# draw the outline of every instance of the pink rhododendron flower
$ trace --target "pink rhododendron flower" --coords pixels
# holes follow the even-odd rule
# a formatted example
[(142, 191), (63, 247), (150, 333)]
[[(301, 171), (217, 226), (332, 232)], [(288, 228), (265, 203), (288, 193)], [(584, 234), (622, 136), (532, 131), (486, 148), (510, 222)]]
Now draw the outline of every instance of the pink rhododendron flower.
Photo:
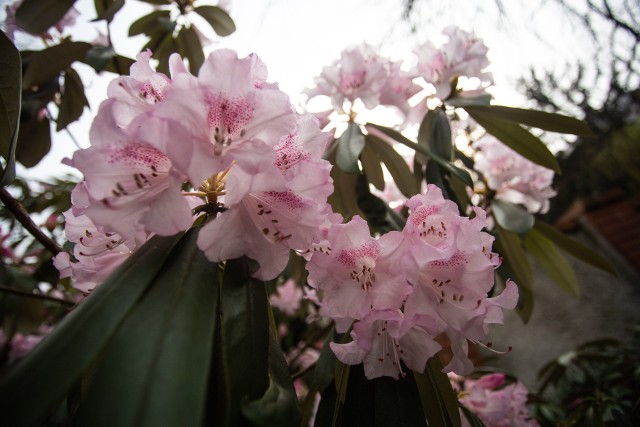
[[(370, 236), (366, 222), (356, 216), (350, 223), (331, 226), (328, 233), (328, 251), (315, 252), (307, 265), (309, 283), (323, 292), (321, 313), (334, 318), (338, 332), (345, 332), (353, 322), (352, 343), (331, 345), (339, 360), (349, 364), (364, 363), (367, 377), (403, 375), (400, 360), (411, 369), (423, 371), (427, 359), (435, 354), (445, 341), (453, 356), (445, 368), (458, 373), (470, 372), (473, 367), (468, 357), (468, 340), (479, 342), (486, 336), (489, 324), (503, 322), (502, 309), (514, 309), (518, 298), (517, 286), (510, 279), (502, 293), (492, 298), (487, 296), (494, 284), (494, 270), (500, 263), (499, 257), (491, 251), (493, 237), (481, 230), (485, 225), (485, 212), (475, 207), (473, 220), (459, 215), (457, 205), (443, 198), (440, 188), (429, 184), (425, 193), (412, 197), (406, 204), (411, 211), (403, 232), (389, 232), (377, 240)], [(389, 350), (402, 347), (402, 352)]]
[(38, 330), (33, 333), (25, 335), (19, 332), (14, 335), (9, 343), (6, 342), (6, 337), (0, 328), (0, 348), (4, 348), (8, 345), (10, 346), (10, 350), (7, 356), (7, 363), (11, 364), (18, 360), (23, 358), (31, 352), (35, 346), (37, 346), (47, 335), (51, 331), (51, 327), (45, 326), (41, 326)]
[(300, 307), (300, 303), (303, 296), (303, 290), (297, 285), (293, 279), (288, 279), (287, 281), (276, 289), (276, 293), (271, 295), (269, 299), (272, 306), (276, 307), (284, 313), (292, 317)]
[[(342, 53), (340, 59), (335, 61), (331, 66), (326, 66), (318, 77), (314, 81), (316, 87), (305, 91), (309, 98), (321, 95), (329, 97), (335, 110), (344, 113), (352, 113), (351, 108), (356, 100), (360, 100), (366, 108), (373, 109), (379, 105), (385, 105), (397, 107), (402, 113), (407, 113), (409, 109), (408, 99), (419, 91), (419, 87), (412, 82), (413, 75), (402, 71), (399, 64), (386, 59), (378, 55), (372, 46), (364, 43), (345, 49)], [(349, 101), (349, 106), (345, 106), (345, 101)]]
[[(526, 406), (528, 390), (520, 381), (508, 385), (505, 380), (505, 375), (500, 373), (485, 375), (476, 380), (464, 379), (464, 386), (459, 401), (467, 408), (479, 417), (482, 422), (488, 427), (535, 427), (539, 425), (536, 420), (531, 417)], [(462, 415), (463, 426), (470, 426), (468, 420)]]
[(396, 378), (404, 374), (401, 361), (410, 369), (420, 372), (424, 371), (428, 359), (436, 354), (440, 350), (441, 346), (430, 338), (437, 329), (437, 325), (430, 325), (422, 319), (414, 318), (406, 318), (402, 311), (397, 310), (371, 310), (367, 316), (354, 324), (351, 334), (353, 341), (346, 344), (329, 343), (332, 349), (339, 360), (346, 364), (355, 364), (364, 363), (365, 376), (369, 379), (384, 376), (390, 376)]
[(85, 215), (75, 216), (71, 209), (64, 213), (65, 219), (65, 234), (68, 240), (75, 243), (73, 254), (74, 259), (66, 252), (59, 253), (54, 259), (54, 265), (60, 272), (60, 277), (71, 277), (74, 287), (84, 292), (89, 292), (102, 282), (118, 267), (142, 244), (150, 237), (142, 231), (125, 238), (114, 232), (110, 232), (104, 227), (97, 226)]
[(442, 31), (450, 40), (438, 49), (430, 42), (425, 43), (417, 48), (416, 53), (418, 57), (418, 72), (426, 81), (435, 87), (437, 98), (446, 99), (451, 93), (451, 82), (454, 78), (463, 76), (468, 77), (475, 77), (479, 79), (483, 87), (493, 84), (492, 74), (484, 71), (489, 64), (487, 57), (488, 50), (482, 41), (472, 34), (454, 27), (449, 27)]
[(336, 319), (338, 332), (345, 332), (351, 320), (364, 318), (373, 308), (377, 310), (398, 309), (410, 289), (403, 277), (396, 275), (392, 266), (380, 255), (390, 233), (378, 240), (370, 236), (367, 222), (355, 215), (349, 223), (334, 225), (328, 232), (328, 250), (314, 253), (307, 265), (309, 284), (323, 292), (321, 314)]
[(475, 156), (475, 169), (485, 176), (488, 187), (496, 192), (495, 198), (522, 205), (531, 213), (546, 213), (550, 205), (549, 199), (557, 195), (552, 187), (554, 172), (528, 160), (493, 137), (487, 136), (473, 144), (478, 150)]

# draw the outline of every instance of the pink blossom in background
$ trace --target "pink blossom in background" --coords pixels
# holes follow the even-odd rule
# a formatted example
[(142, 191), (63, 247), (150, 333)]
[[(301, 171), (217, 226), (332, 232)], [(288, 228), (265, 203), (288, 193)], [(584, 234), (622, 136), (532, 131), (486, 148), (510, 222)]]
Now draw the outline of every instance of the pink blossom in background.
[[(478, 380), (464, 379), (464, 386), (461, 392), (460, 402), (468, 409), (480, 418), (487, 427), (535, 427), (539, 425), (536, 420), (531, 417), (526, 406), (528, 393), (527, 388), (520, 382), (506, 384), (505, 375), (501, 373), (495, 373), (482, 376)], [(463, 426), (471, 426), (465, 416), (461, 415)]]
[(493, 84), (493, 78), (491, 73), (484, 71), (489, 64), (487, 56), (488, 49), (483, 42), (472, 34), (455, 27), (448, 27), (442, 32), (450, 39), (437, 49), (431, 42), (427, 42), (418, 47), (415, 52), (418, 57), (418, 74), (422, 76), (426, 82), (432, 84), (436, 91), (435, 95), (440, 99), (446, 99), (451, 93), (451, 81), (457, 77), (479, 78), (481, 87), (486, 87)]
[[(356, 100), (360, 100), (367, 109), (373, 109), (380, 105), (396, 107), (399, 111), (405, 114), (409, 111), (408, 99), (419, 91), (419, 87), (412, 82), (414, 76), (401, 70), (401, 65), (378, 55), (373, 47), (364, 43), (346, 49), (341, 53), (341, 57), (330, 66), (325, 66), (319, 76), (314, 79), (315, 87), (305, 91), (309, 99), (319, 96), (325, 96), (329, 97), (335, 110), (342, 113), (352, 113), (351, 107)], [(349, 101), (349, 106), (345, 107), (345, 101)]]
[(490, 136), (485, 136), (473, 145), (478, 149), (474, 157), (476, 170), (484, 175), (488, 187), (496, 192), (495, 197), (498, 199), (522, 205), (531, 213), (546, 213), (550, 205), (549, 199), (558, 194), (552, 188), (554, 172), (528, 160), (498, 140)]
[(293, 279), (288, 279), (287, 281), (276, 289), (276, 293), (271, 295), (269, 299), (272, 306), (277, 308), (287, 315), (293, 316), (300, 307), (301, 300), (303, 296), (303, 291), (296, 283)]

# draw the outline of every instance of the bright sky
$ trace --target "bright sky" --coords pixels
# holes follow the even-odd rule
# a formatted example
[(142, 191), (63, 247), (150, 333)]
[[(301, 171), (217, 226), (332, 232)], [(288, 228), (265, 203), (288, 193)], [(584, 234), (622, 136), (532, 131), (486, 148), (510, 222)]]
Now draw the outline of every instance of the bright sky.
[[(402, 0), (232, 0), (229, 5), (230, 14), (236, 23), (237, 32), (222, 40), (209, 32), (214, 41), (209, 49), (224, 47), (236, 49), (242, 57), (254, 51), (262, 58), (269, 70), (269, 79), (279, 83), (281, 88), (290, 95), (294, 104), (301, 102), (300, 91), (312, 84), (313, 77), (338, 56), (345, 47), (365, 41), (381, 48), (381, 53), (394, 59), (413, 60), (412, 50), (419, 43), (431, 39), (437, 46), (443, 41), (439, 31), (449, 25), (456, 25), (483, 38), (490, 51), (491, 68), (497, 84), (493, 92), (498, 103), (515, 106), (525, 106), (525, 100), (515, 91), (515, 81), (532, 66), (541, 69), (556, 68), (564, 63), (565, 57), (578, 55), (585, 50), (580, 38), (554, 7), (527, 6), (539, 2), (516, 1), (505, 2), (505, 20), (498, 20), (493, 1), (480, 1), (484, 8), (459, 6), (453, 10), (429, 9), (428, 5), (440, 3), (433, 0), (424, 0), (419, 13), (424, 17), (424, 25), (411, 34), (401, 16)], [(107, 73), (98, 77), (89, 67), (79, 64), (77, 68), (83, 78), (92, 110), (86, 110), (80, 122), (72, 124), (69, 129), (82, 148), (88, 146), (88, 131), (92, 117), (101, 101), (106, 98), (106, 86), (115, 75)], [(133, 57), (147, 41), (143, 35), (131, 39), (126, 36), (129, 24), (152, 9), (149, 5), (135, 0), (127, 0), (126, 5), (116, 16), (111, 30), (118, 53)], [(29, 170), (19, 169), (20, 176), (42, 178), (76, 171), (60, 164), (61, 158), (72, 156), (75, 146), (66, 133), (55, 134), (51, 152), (40, 164)], [(78, 0), (76, 6), (83, 15), (72, 32), (74, 39), (90, 41), (96, 37), (98, 28), (104, 33), (104, 24), (88, 23), (95, 14), (92, 0)], [(543, 41), (535, 35), (542, 28), (549, 29), (542, 32)], [(217, 3), (199, 0), (196, 5)], [(2, 6), (11, 2), (0, 0)], [(427, 19), (435, 15), (439, 19)]]

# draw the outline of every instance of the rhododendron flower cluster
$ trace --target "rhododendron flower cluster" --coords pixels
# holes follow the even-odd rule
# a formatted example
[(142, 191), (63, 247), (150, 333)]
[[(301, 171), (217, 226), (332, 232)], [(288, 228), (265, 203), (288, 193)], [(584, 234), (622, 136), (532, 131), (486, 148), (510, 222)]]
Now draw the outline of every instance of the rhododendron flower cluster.
[(371, 237), (366, 222), (356, 215), (348, 224), (335, 224), (328, 229), (326, 246), (323, 251), (314, 252), (307, 266), (310, 284), (322, 292), (321, 314), (333, 317), (338, 332), (347, 332), (353, 323), (351, 334), (353, 341), (345, 344), (332, 343), (331, 347), (340, 361), (349, 364), (364, 363), (365, 375), (369, 378), (403, 375), (402, 363), (412, 370), (422, 372), (428, 359), (439, 351), (443, 342), (449, 343), (453, 356), (446, 367), (447, 371), (469, 373), (473, 367), (468, 357), (468, 340), (479, 342), (486, 336), (488, 323), (503, 323), (502, 309), (514, 309), (518, 296), (517, 287), (511, 280), (500, 295), (489, 299), (488, 294), (494, 284), (494, 270), (499, 264), (499, 258), (491, 249), (494, 237), (480, 230), (485, 226), (485, 212), (475, 207), (473, 219), (460, 216), (454, 203), (444, 199), (438, 186), (429, 185), (425, 194), (414, 196), (406, 203), (411, 212), (404, 230), (385, 234), (379, 238)]
[(485, 136), (474, 144), (478, 150), (475, 156), (475, 169), (485, 176), (487, 186), (496, 193), (495, 198), (522, 205), (531, 213), (546, 213), (550, 205), (549, 199), (557, 195), (552, 187), (554, 172), (525, 158), (493, 137)]
[(67, 163), (81, 170), (85, 179), (81, 184), (83, 195), (68, 215), (70, 239), (81, 246), (89, 243), (104, 246), (98, 254), (83, 248), (76, 251), (75, 260), (57, 260), (80, 286), (87, 286), (77, 274), (106, 257), (106, 252), (134, 250), (126, 242), (137, 241), (139, 235), (172, 235), (190, 228), (194, 220), (192, 211), (216, 217), (202, 226), (197, 243), (210, 260), (217, 262), (246, 255), (260, 263), (256, 278), (273, 279), (285, 268), (291, 250), (309, 250), (318, 229), (330, 212), (325, 201), (333, 188), (329, 174), (330, 164), (321, 158), (330, 135), (321, 132), (314, 117), (296, 115), (288, 98), (274, 83), (267, 83), (267, 68), (255, 54), (240, 60), (232, 50), (218, 50), (207, 58), (197, 77), (189, 73), (179, 56), (170, 57), (170, 78), (149, 67), (150, 51), (139, 54), (129, 77), (116, 78), (108, 87), (108, 99), (102, 103), (90, 131), (91, 147), (76, 152)]
[(407, 114), (409, 110), (408, 99), (420, 91), (420, 87), (412, 83), (413, 74), (401, 70), (400, 63), (386, 59), (377, 54), (372, 46), (365, 43), (345, 49), (341, 54), (341, 57), (330, 66), (326, 66), (321, 73), (314, 81), (316, 87), (305, 91), (309, 98), (322, 95), (329, 97), (335, 110), (342, 113), (353, 114), (352, 106), (358, 99), (368, 109), (373, 109), (380, 105), (396, 107), (400, 112)]
[[(539, 425), (536, 420), (531, 417), (526, 406), (528, 393), (527, 388), (519, 381), (511, 384), (507, 384), (504, 373), (495, 373), (485, 375), (476, 380), (464, 379), (464, 386), (460, 392), (459, 402), (480, 418), (487, 427), (535, 427)], [(464, 415), (461, 415), (463, 426), (471, 426)]]
[(442, 31), (450, 39), (438, 49), (429, 41), (419, 46), (415, 52), (418, 57), (418, 74), (424, 78), (426, 82), (434, 86), (436, 98), (445, 99), (451, 94), (451, 82), (458, 77), (476, 78), (480, 80), (480, 88), (484, 88), (493, 84), (493, 78), (491, 73), (485, 71), (489, 64), (487, 56), (488, 49), (484, 43), (472, 34), (455, 27), (448, 27)]

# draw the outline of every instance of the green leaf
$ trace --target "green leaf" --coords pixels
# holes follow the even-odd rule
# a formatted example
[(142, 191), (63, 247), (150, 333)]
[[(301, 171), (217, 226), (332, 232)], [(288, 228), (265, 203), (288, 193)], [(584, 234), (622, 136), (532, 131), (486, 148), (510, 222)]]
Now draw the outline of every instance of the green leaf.
[(498, 199), (491, 200), (491, 210), (497, 223), (503, 228), (514, 233), (523, 235), (533, 227), (535, 220), (534, 216), (527, 211), (523, 207)]
[(375, 186), (378, 190), (383, 191), (385, 187), (384, 175), (380, 157), (376, 151), (372, 148), (371, 144), (365, 144), (365, 145), (360, 155), (360, 160), (362, 164), (363, 171), (368, 181)]
[(92, 21), (106, 20), (109, 24), (113, 19), (114, 15), (124, 6), (125, 0), (95, 0), (94, 3), (96, 11), (97, 17)]
[(495, 105), (473, 106), (469, 105), (464, 107), (467, 112), (471, 113), (489, 114), (495, 117), (502, 119), (519, 123), (528, 126), (553, 132), (583, 136), (593, 136), (593, 133), (585, 122), (574, 118), (554, 113)]
[(418, 144), (410, 140), (395, 130), (374, 124), (370, 123), (366, 125), (380, 131), (396, 141), (414, 150), (427, 156), (432, 160), (440, 165), (444, 170), (457, 176), (468, 186), (473, 187), (473, 181), (470, 174), (465, 170), (453, 165), (452, 163), (432, 152), (428, 148)]
[(492, 97), (490, 94), (483, 94), (475, 96), (460, 96), (465, 92), (460, 92), (453, 97), (448, 98), (445, 102), (448, 105), (455, 107), (481, 106), (485, 106), (490, 104)]
[(366, 137), (367, 144), (371, 145), (378, 155), (389, 171), (400, 191), (407, 197), (411, 197), (419, 192), (419, 188), (409, 167), (405, 160), (393, 147), (374, 135), (370, 134)]
[(227, 261), (223, 277), (221, 305), (221, 349), (222, 373), (224, 382), (225, 416), (223, 426), (238, 426), (242, 419), (241, 406), (243, 399), (254, 401), (262, 397), (269, 387), (268, 366), (269, 338), (269, 307), (264, 283), (251, 277), (257, 269), (257, 264), (244, 256), (243, 258)]
[(154, 51), (153, 57), (158, 60), (157, 71), (169, 75), (169, 57), (172, 53), (176, 53), (178, 51), (177, 46), (176, 39), (174, 39), (171, 31), (167, 31), (159, 35), (157, 39), (153, 36), (149, 42), (159, 43)]
[(423, 373), (414, 372), (414, 377), (422, 404), (422, 409), (430, 427), (460, 427), (461, 423), (458, 408), (456, 395), (446, 374), (442, 372), (443, 367), (438, 358), (430, 358)]
[(205, 59), (203, 49), (199, 39), (192, 25), (191, 27), (183, 27), (178, 34), (177, 41), (178, 52), (181, 56), (189, 59), (189, 67), (192, 74), (197, 75), (199, 70)]
[(16, 12), (15, 18), (18, 26), (32, 34), (37, 35), (44, 33), (51, 27), (61, 20), (67, 12), (74, 4), (76, 0), (24, 0)]
[(87, 52), (91, 49), (91, 44), (84, 42), (73, 42), (67, 41), (62, 43), (31, 54), (23, 78), (23, 86), (26, 90), (46, 82), (55, 77), (68, 68), (76, 61), (83, 61)]
[(524, 242), (527, 249), (555, 283), (559, 285), (562, 290), (574, 295), (579, 295), (579, 287), (574, 270), (557, 248), (549, 239), (535, 229), (531, 229), (525, 237)]
[(83, 62), (89, 65), (98, 73), (104, 70), (112, 60), (115, 55), (115, 51), (111, 47), (107, 46), (99, 46), (93, 46), (86, 54)]
[(553, 170), (557, 173), (561, 173), (558, 161), (545, 144), (540, 139), (536, 137), (516, 123), (499, 118), (485, 111), (471, 108), (465, 108), (471, 117), (488, 132), (497, 138), (509, 147), (531, 161), (549, 169)]
[[(428, 111), (420, 126), (418, 134), (418, 145), (425, 147), (433, 154), (445, 160), (450, 161), (452, 160), (453, 153), (452, 136), (450, 124), (445, 112), (441, 107), (437, 109)], [(415, 158), (422, 164), (426, 164), (427, 159), (425, 155), (418, 156), (418, 151)]]
[(0, 154), (5, 160), (4, 166), (1, 170), (0, 187), (4, 187), (15, 179), (15, 155), (20, 119), (22, 84), (22, 66), (19, 52), (4, 32), (0, 31), (0, 50), (2, 54), (0, 58)]
[(40, 120), (36, 115), (31, 120), (20, 124), (18, 139), (19, 143), (16, 147), (15, 159), (27, 168), (35, 166), (49, 151), (51, 147), (51, 136), (50, 121), (47, 117)]
[(112, 72), (121, 75), (128, 75), (130, 68), (135, 62), (133, 59), (119, 55), (115, 55), (106, 67), (105, 66), (104, 71)]
[(530, 289), (533, 289), (534, 277), (532, 268), (526, 253), (524, 250), (522, 240), (519, 236), (500, 227), (496, 227), (498, 238), (496, 242), (499, 254), (508, 260), (516, 277), (517, 283)]
[[(123, 320), (132, 309), (154, 279), (180, 236), (163, 238), (154, 237), (123, 263), (124, 264), (58, 324), (53, 332), (22, 361), (7, 372), (0, 381), (0, 410), (4, 424), (24, 426), (39, 424), (51, 409), (62, 400), (68, 391), (80, 377), (82, 372), (93, 362)], [(55, 361), (55, 369), (51, 368), (51, 361)]]
[(395, 230), (397, 231), (402, 230), (405, 222), (403, 218), (387, 206), (389, 205), (371, 193), (368, 184), (364, 175), (359, 175), (356, 186), (357, 202), (359, 207), (365, 215), (365, 218), (372, 230), (384, 234), (389, 231)]
[(540, 220), (536, 220), (534, 228), (539, 232), (549, 239), (559, 247), (575, 257), (593, 266), (610, 273), (616, 276), (616, 272), (610, 262), (604, 257), (590, 248), (575, 240), (567, 236), (552, 226)]
[(236, 29), (234, 22), (227, 12), (216, 6), (210, 6), (200, 6), (195, 8), (194, 11), (204, 18), (209, 23), (218, 36), (224, 37), (233, 33)]
[[(339, 212), (346, 218), (350, 217), (357, 214), (364, 218), (365, 216), (358, 206), (357, 201), (356, 187), (357, 183), (358, 175), (354, 174), (348, 174), (343, 172), (337, 167), (332, 167), (330, 172), (334, 185), (334, 192), (329, 196), (328, 201), (335, 212)], [(336, 150), (333, 150), (329, 155), (329, 161), (335, 165)]]
[(85, 397), (72, 424), (82, 426), (91, 425), (120, 426), (155, 426), (162, 425), (201, 426), (205, 416), (209, 373), (213, 352), (213, 340), (217, 318), (218, 290), (217, 264), (208, 261), (196, 245), (197, 229), (190, 229), (175, 247), (147, 291), (123, 321), (101, 354), (94, 369)]
[(128, 34), (130, 37), (141, 34), (150, 35), (155, 32), (160, 28), (166, 30), (163, 24), (170, 20), (170, 10), (156, 10), (144, 16), (133, 22), (129, 28)]
[(64, 94), (62, 94), (57, 123), (56, 131), (59, 131), (67, 127), (68, 124), (80, 118), (83, 112), (85, 106), (89, 106), (88, 101), (85, 95), (83, 84), (79, 76), (74, 69), (70, 68), (65, 73)]
[(348, 127), (336, 142), (338, 144), (336, 152), (336, 164), (343, 172), (351, 174), (356, 174), (360, 172), (358, 161), (360, 155), (365, 145), (365, 139), (358, 125), (354, 123), (349, 123)]

